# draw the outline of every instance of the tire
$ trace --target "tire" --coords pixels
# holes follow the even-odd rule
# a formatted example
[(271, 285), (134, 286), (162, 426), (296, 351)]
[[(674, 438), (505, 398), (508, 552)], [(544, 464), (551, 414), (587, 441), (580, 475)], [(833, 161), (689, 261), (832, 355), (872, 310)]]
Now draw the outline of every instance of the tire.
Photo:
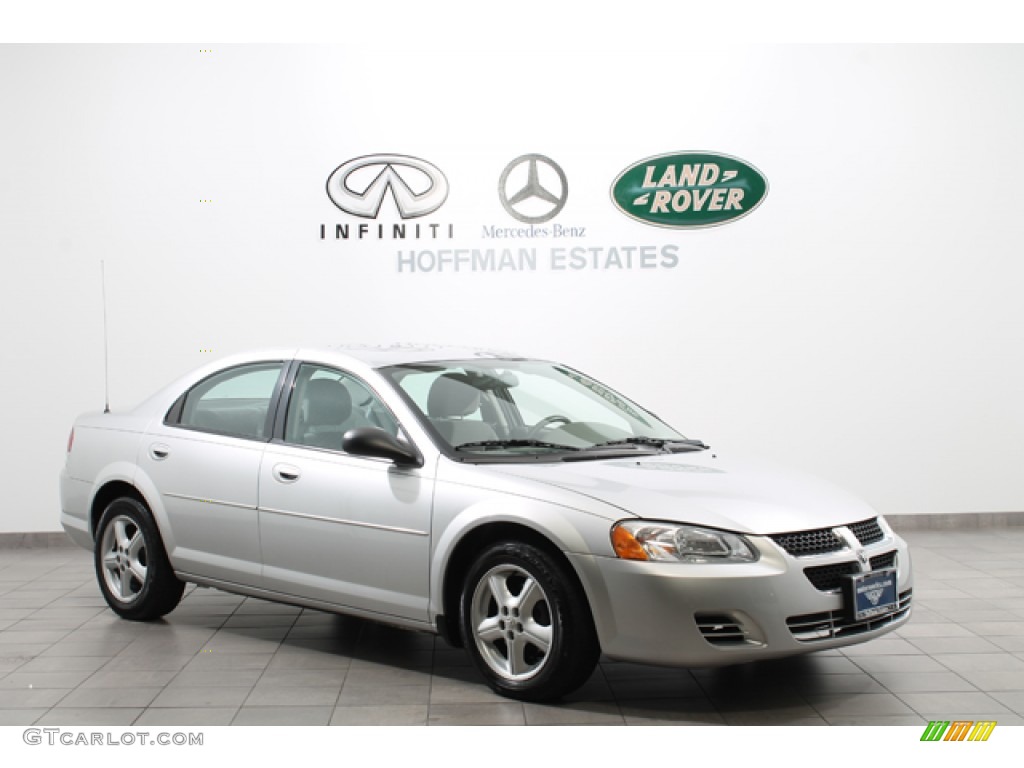
[(180, 602), (185, 585), (175, 577), (156, 526), (147, 507), (132, 497), (122, 497), (110, 502), (101, 516), (95, 541), (94, 560), (98, 582), (105, 599), (113, 611), (125, 619), (140, 621), (157, 619), (172, 611)]
[(474, 663), (492, 689), (507, 697), (527, 701), (546, 701), (560, 698), (582, 685), (593, 672), (601, 652), (586, 598), (577, 580), (563, 565), (541, 549), (521, 542), (507, 541), (489, 546), (471, 566), (466, 577), (460, 602), (460, 623), (464, 644)]

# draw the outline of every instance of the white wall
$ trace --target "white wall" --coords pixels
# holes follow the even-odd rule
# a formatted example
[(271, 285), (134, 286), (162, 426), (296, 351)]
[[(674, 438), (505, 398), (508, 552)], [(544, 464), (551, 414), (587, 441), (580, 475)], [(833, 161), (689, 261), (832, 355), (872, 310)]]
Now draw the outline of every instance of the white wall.
[[(102, 407), (104, 394), (100, 259), (106, 265), (112, 407), (129, 407), (174, 376), (217, 355), (261, 345), (403, 340), (493, 346), (565, 360), (622, 389), (686, 432), (726, 450), (764, 455), (827, 477), (856, 491), (887, 513), (1024, 510), (1024, 265), (1024, 191), (1024, 47), (791, 47), (694, 49), (665, 44), (645, 53), (565, 47), (512, 57), (506, 49), (405, 49), (215, 46), (206, 54), (197, 46), (0, 46), (0, 305), (3, 310), (5, 437), (0, 443), (0, 532), (58, 530), (56, 483), (69, 425), (78, 412)], [(569, 203), (554, 222), (587, 228), (583, 238), (512, 243), (515, 247), (677, 245), (680, 261), (674, 269), (553, 271), (544, 264), (527, 273), (398, 273), (395, 254), (413, 242), (319, 240), (319, 226), (358, 221), (336, 209), (323, 191), (329, 172), (349, 158), (383, 151), (423, 157), (441, 167), (452, 186), (447, 203), (427, 220), (455, 226), (455, 239), (418, 244), (419, 249), (495, 247), (481, 232), (485, 225), (516, 226), (495, 195), (500, 170), (515, 156), (534, 151), (556, 159), (569, 177)], [(696, 149), (736, 155), (763, 171), (771, 187), (761, 208), (735, 223), (698, 231), (668, 231), (629, 220), (611, 206), (608, 188), (622, 169), (650, 155)]]

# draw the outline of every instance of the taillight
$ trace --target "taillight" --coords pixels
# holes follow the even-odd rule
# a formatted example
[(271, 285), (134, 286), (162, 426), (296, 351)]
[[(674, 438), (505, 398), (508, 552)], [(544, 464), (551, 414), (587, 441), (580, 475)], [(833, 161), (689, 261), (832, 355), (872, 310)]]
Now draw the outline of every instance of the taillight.
[(71, 452), (74, 440), (74, 428), (72, 428), (69, 435), (67, 443), (67, 453)]

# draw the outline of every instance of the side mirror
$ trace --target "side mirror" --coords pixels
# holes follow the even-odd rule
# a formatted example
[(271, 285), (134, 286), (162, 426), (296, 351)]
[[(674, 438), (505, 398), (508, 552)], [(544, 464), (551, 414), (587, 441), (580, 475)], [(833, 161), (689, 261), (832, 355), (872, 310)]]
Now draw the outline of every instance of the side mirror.
[(410, 445), (400, 441), (392, 435), (377, 427), (361, 427), (348, 430), (344, 435), (342, 441), (343, 450), (353, 455), (381, 458), (391, 461), (398, 466), (411, 466), (418, 467), (423, 466), (423, 460), (418, 451)]

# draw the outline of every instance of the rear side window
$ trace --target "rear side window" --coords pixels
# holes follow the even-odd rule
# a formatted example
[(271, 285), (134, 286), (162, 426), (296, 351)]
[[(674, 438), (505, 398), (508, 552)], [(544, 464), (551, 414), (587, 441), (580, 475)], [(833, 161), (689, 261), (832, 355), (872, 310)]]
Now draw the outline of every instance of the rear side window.
[(269, 411), (284, 363), (274, 362), (241, 366), (218, 373), (200, 382), (185, 394), (169, 415), (169, 421), (174, 421), (175, 411), (181, 412), (177, 420), (179, 426), (209, 432), (262, 440), (268, 439), (271, 427)]

